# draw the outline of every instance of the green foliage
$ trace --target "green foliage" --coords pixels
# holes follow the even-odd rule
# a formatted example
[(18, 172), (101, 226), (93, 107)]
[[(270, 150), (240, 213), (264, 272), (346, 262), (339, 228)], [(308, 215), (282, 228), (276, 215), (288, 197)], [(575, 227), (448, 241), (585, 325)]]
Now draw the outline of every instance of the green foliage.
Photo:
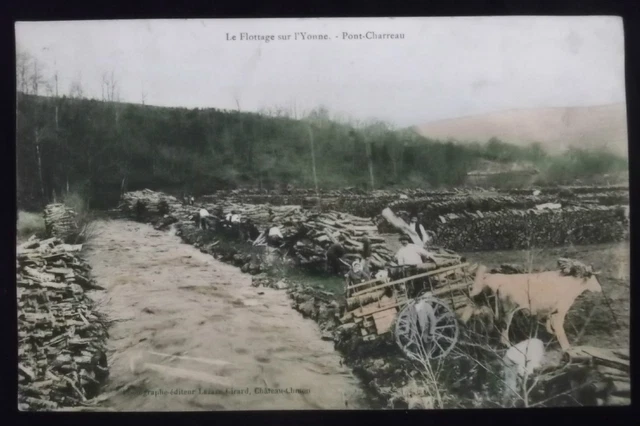
[[(370, 188), (369, 160), (373, 170), (376, 188), (409, 186), (432, 187), (462, 185), (479, 158), (503, 162), (530, 161), (543, 166), (545, 180), (568, 179), (590, 173), (600, 173), (626, 167), (625, 162), (610, 154), (576, 151), (560, 157), (548, 157), (539, 143), (523, 149), (492, 138), (487, 144), (466, 145), (427, 139), (408, 129), (397, 129), (378, 121), (363, 124), (332, 120), (326, 108), (319, 108), (298, 121), (279, 110), (270, 116), (253, 113), (207, 109), (166, 108), (82, 99), (40, 97), (18, 93), (17, 115), (17, 154), (18, 202), (23, 208), (40, 209), (58, 193), (78, 192), (89, 208), (114, 207), (122, 191), (147, 188), (175, 192), (209, 193), (216, 189), (249, 185), (270, 189), (291, 183), (297, 186), (313, 187), (310, 135), (313, 135), (318, 185), (325, 188), (352, 186)], [(41, 150), (42, 176), (40, 180), (37, 147)]]
[(588, 150), (571, 148), (564, 155), (548, 158), (542, 164), (542, 171), (539, 180), (540, 183), (558, 183), (562, 184), (574, 182), (577, 179), (585, 179), (613, 172), (619, 172), (628, 170), (628, 163), (626, 159), (619, 157), (603, 148), (596, 150)]

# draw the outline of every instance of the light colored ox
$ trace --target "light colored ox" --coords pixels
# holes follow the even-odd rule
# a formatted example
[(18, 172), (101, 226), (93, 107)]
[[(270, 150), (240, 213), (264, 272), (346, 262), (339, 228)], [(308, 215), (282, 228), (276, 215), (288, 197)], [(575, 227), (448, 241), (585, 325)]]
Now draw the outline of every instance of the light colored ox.
[(486, 266), (479, 266), (476, 275), (470, 294), (471, 298), (479, 295), (486, 289), (490, 289), (497, 298), (503, 305), (507, 314), (505, 327), (502, 331), (502, 341), (505, 345), (510, 346), (508, 335), (511, 322), (515, 313), (520, 310), (526, 310), (531, 314), (546, 319), (546, 327), (548, 332), (556, 335), (563, 350), (567, 350), (571, 347), (564, 329), (564, 323), (566, 315), (575, 301), (583, 292), (588, 291), (599, 293), (603, 291), (595, 273), (588, 278), (581, 278), (563, 275), (558, 271), (551, 271), (527, 274), (488, 274)]

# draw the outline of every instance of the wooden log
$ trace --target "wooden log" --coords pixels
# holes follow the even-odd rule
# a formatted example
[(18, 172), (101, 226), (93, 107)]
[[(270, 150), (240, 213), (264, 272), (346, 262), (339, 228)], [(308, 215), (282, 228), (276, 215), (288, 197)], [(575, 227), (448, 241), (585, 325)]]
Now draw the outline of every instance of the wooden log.
[(630, 375), (623, 370), (617, 369), (619, 368), (608, 367), (604, 365), (596, 365), (596, 370), (600, 373), (606, 376), (615, 377), (627, 377)]
[[(391, 286), (403, 283), (412, 280), (431, 276), (451, 270), (458, 268), (463, 268), (467, 266), (467, 262), (459, 265), (454, 266), (440, 269), (419, 274), (396, 280), (370, 288), (366, 290), (363, 290), (353, 294), (355, 296), (367, 292), (377, 290)], [(352, 289), (372, 282), (364, 282), (366, 283), (359, 284), (348, 288)]]
[(612, 385), (611, 394), (617, 396), (630, 396), (631, 387), (630, 384), (630, 378), (627, 380), (613, 380)]
[(610, 395), (610, 396), (607, 397), (605, 401), (605, 405), (623, 406), (630, 405), (631, 403), (631, 399), (629, 398)]
[(399, 231), (405, 234), (410, 237), (413, 243), (422, 246), (422, 242), (419, 236), (416, 232), (412, 230), (406, 222), (400, 218), (396, 216), (390, 208), (385, 208), (382, 212), (382, 217), (384, 217), (387, 221), (390, 224)]
[(625, 371), (629, 371), (630, 361), (621, 358), (615, 355), (613, 351), (609, 349), (598, 348), (590, 346), (579, 346), (578, 349), (591, 356), (595, 364), (608, 366), (616, 368)]
[(385, 291), (384, 289), (373, 292), (367, 293), (359, 296), (351, 297), (347, 298), (346, 301), (348, 309), (353, 309), (353, 308), (369, 304), (370, 303), (376, 302), (384, 295)]

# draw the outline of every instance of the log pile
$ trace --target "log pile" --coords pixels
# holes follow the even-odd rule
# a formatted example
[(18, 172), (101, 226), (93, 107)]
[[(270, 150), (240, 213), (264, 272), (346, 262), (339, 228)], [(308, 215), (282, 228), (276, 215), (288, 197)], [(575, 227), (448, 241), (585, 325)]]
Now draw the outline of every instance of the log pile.
[(501, 264), (499, 267), (491, 269), (490, 272), (492, 274), (524, 274), (529, 272), (523, 265), (515, 264)]
[(345, 238), (344, 247), (347, 253), (346, 257), (349, 261), (353, 260), (361, 254), (363, 247), (361, 242), (363, 237), (368, 237), (371, 242), (372, 254), (371, 265), (378, 270), (393, 259), (393, 254), (386, 245), (375, 224), (372, 220), (334, 211), (323, 212), (312, 210), (305, 210), (300, 206), (276, 206), (227, 203), (221, 208), (224, 215), (234, 211), (253, 222), (260, 230), (265, 230), (269, 224), (278, 224), (285, 241), (293, 249), (293, 253), (300, 265), (319, 269), (325, 266), (325, 252), (331, 244), (338, 241), (341, 236)]
[(17, 248), (18, 359), (19, 377), (18, 401), (20, 410), (52, 409), (86, 404), (99, 393), (101, 385), (108, 375), (106, 360), (106, 341), (107, 333), (104, 318), (95, 311), (91, 299), (84, 293), (88, 290), (99, 289), (90, 277), (90, 268), (77, 255), (82, 246), (65, 244), (60, 239), (54, 238), (43, 240), (33, 238)]
[(592, 376), (589, 386), (596, 396), (596, 401), (598, 405), (630, 405), (631, 401), (630, 386), (630, 357), (628, 348), (624, 349), (606, 349), (587, 346), (577, 346), (569, 349), (564, 355), (564, 360), (570, 364), (585, 365), (591, 370), (595, 370), (596, 374)]
[(524, 249), (531, 247), (548, 247), (572, 244), (590, 244), (616, 242), (624, 240), (628, 222), (620, 214), (619, 207), (599, 206), (571, 207), (555, 210), (509, 210), (494, 212), (469, 212), (439, 216), (438, 221), (428, 227), (436, 233), (436, 243), (454, 250), (465, 251)]
[[(619, 191), (627, 191), (628, 193), (629, 188), (628, 184), (623, 184), (619, 185), (610, 185), (606, 186), (590, 185), (573, 185), (565, 186), (543, 187), (539, 188), (540, 192), (546, 194), (559, 194), (563, 193), (567, 194), (571, 193), (575, 194), (594, 193), (603, 193)], [(533, 189), (513, 188), (507, 189), (493, 189), (498, 192), (519, 195), (531, 194)]]
[(77, 232), (78, 230), (76, 219), (76, 212), (69, 208), (63, 204), (50, 204), (45, 207), (44, 216), (45, 227), (47, 235), (51, 237), (56, 237), (65, 240)]
[(296, 205), (276, 206), (271, 206), (263, 204), (241, 204), (233, 202), (224, 202), (217, 206), (209, 204), (205, 204), (205, 208), (211, 212), (222, 213), (222, 217), (217, 217), (218, 220), (222, 220), (224, 216), (234, 211), (241, 216), (242, 219), (249, 220), (260, 229), (263, 230), (271, 224), (277, 224), (279, 225), (284, 238), (289, 238), (297, 234), (299, 226), (307, 219), (307, 212), (303, 210), (301, 206)]
[(119, 208), (127, 214), (142, 218), (165, 215), (183, 205), (177, 198), (160, 192), (157, 192), (147, 189), (139, 191), (134, 191), (123, 194)]
[(591, 277), (594, 273), (593, 269), (591, 265), (587, 265), (579, 261), (571, 259), (565, 258), (560, 258), (558, 261), (558, 265), (560, 269), (562, 274), (568, 276), (572, 276), (580, 278), (587, 278)]
[(388, 206), (395, 210), (402, 210), (420, 214), (426, 219), (430, 219), (444, 214), (453, 213), (460, 213), (468, 211), (498, 211), (508, 209), (523, 209), (532, 208), (539, 204), (548, 203), (554, 203), (558, 201), (558, 197), (554, 195), (538, 196), (529, 195), (523, 196), (500, 196), (480, 197), (471, 195), (469, 196), (463, 196), (449, 197), (445, 199), (435, 200), (432, 198), (421, 198), (405, 200), (396, 200)]
[[(307, 189), (294, 189), (290, 191), (270, 191), (247, 188), (230, 191), (221, 191), (202, 197), (203, 202), (216, 204), (227, 201), (244, 204), (299, 205), (305, 207), (314, 207), (326, 210), (335, 210), (363, 217), (373, 217), (386, 207), (390, 207), (397, 211), (404, 210), (421, 213), (429, 216), (460, 212), (467, 210), (501, 210), (509, 208), (529, 208), (537, 204), (550, 202), (573, 203), (598, 203), (602, 205), (628, 204), (628, 186), (579, 186), (542, 188), (537, 196), (533, 196), (534, 189), (496, 190), (490, 191), (471, 188), (464, 190), (435, 190), (406, 189), (395, 191), (384, 190), (366, 191), (349, 188), (338, 190), (321, 190), (316, 194), (315, 190)], [(483, 194), (495, 194), (488, 197)]]
[[(325, 253), (328, 247), (342, 236), (345, 240), (344, 247), (347, 253), (346, 258), (350, 261), (360, 255), (362, 250), (362, 238), (367, 236), (371, 242), (372, 253), (371, 266), (376, 270), (388, 263), (392, 263), (393, 253), (386, 245), (375, 224), (372, 220), (334, 211), (307, 210), (299, 206), (278, 206), (243, 204), (227, 201), (217, 205), (211, 204), (203, 205), (217, 222), (222, 221), (226, 215), (234, 211), (241, 216), (243, 222), (248, 220), (261, 231), (266, 231), (268, 226), (275, 224), (279, 226), (285, 242), (300, 265), (316, 269), (325, 268)], [(191, 222), (193, 215), (200, 207), (186, 206), (173, 197), (147, 190), (124, 194), (121, 208), (124, 212), (135, 215), (136, 205), (144, 204), (147, 208), (145, 215), (135, 216), (142, 220), (148, 220), (155, 216), (158, 225), (165, 225), (178, 222)], [(161, 213), (157, 208), (164, 200), (169, 211)]]

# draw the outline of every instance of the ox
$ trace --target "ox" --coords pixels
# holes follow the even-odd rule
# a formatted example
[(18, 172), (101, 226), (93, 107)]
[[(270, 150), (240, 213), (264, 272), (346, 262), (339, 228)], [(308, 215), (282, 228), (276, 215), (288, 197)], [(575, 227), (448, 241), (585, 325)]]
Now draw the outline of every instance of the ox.
[(486, 266), (479, 266), (470, 294), (473, 298), (488, 288), (496, 295), (496, 305), (498, 300), (502, 303), (507, 313), (505, 327), (502, 331), (502, 341), (505, 345), (510, 346), (508, 335), (511, 322), (515, 313), (520, 310), (527, 310), (531, 315), (546, 318), (546, 328), (549, 333), (555, 334), (563, 350), (567, 351), (571, 346), (564, 331), (564, 323), (566, 315), (575, 301), (583, 292), (588, 291), (599, 293), (603, 291), (595, 274), (587, 278), (581, 278), (563, 275), (558, 271), (551, 271), (527, 274), (486, 274)]

